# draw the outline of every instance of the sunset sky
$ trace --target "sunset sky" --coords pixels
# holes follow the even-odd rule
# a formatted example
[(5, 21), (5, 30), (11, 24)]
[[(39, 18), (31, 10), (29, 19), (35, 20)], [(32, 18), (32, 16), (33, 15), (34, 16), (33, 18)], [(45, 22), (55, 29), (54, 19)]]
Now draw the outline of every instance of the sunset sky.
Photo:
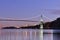
[[(29, 20), (30, 20), (32, 19), (29, 19), (29, 18), (34, 17), (38, 15), (41, 15), (42, 14), (53, 20), (54, 20), (58, 17), (60, 17), (60, 0), (0, 0), (0, 18), (6, 18), (19, 19), (23, 19), (27, 18)], [(39, 21), (40, 17), (38, 17), (33, 19), (32, 20), (36, 20)], [(1, 24), (5, 23), (3, 24), (6, 25), (9, 23), (7, 22), (1, 22)], [(24, 24), (24, 22), (19, 22), (21, 23), (16, 22), (19, 24)], [(48, 20), (46, 17), (45, 21), (47, 19)], [(14, 22), (13, 23), (15, 26)], [(31, 24), (30, 22), (29, 24)], [(10, 24), (11, 24), (11, 23), (10, 22)], [(26, 24), (26, 23), (25, 22), (25, 24)]]

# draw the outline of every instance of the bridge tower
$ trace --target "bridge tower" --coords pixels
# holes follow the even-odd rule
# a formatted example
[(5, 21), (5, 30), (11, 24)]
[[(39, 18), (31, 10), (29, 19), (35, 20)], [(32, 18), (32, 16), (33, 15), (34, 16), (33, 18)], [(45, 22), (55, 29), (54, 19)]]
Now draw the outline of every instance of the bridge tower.
[(41, 14), (40, 25), (40, 29), (43, 29), (43, 16)]
[(43, 40), (43, 16), (41, 14), (40, 25), (40, 40)]

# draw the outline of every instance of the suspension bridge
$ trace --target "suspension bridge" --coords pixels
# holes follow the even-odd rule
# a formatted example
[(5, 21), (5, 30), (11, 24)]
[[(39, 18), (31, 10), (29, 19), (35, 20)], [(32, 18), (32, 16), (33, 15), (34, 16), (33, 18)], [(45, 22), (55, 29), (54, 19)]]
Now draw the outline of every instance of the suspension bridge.
[[(5, 18), (0, 18), (0, 21), (18, 21), (29, 22), (40, 22), (40, 19), (39, 21), (35, 21), (31, 19), (37, 19), (37, 18), (41, 19), (41, 15), (36, 15), (38, 16), (31, 17), (29, 18), (17, 19)], [(42, 19), (44, 20), (48, 20), (51, 21), (53, 20), (48, 17), (44, 15), (42, 15)]]
[[(18, 21), (29, 22), (39, 22), (40, 24), (40, 33), (39, 31), (40, 35), (40, 40), (43, 40), (43, 25), (44, 19), (42, 18), (46, 18), (51, 21), (51, 19), (46, 16), (42, 15), (38, 15), (30, 18), (24, 18), (23, 20), (21, 19), (15, 19), (3, 18), (1, 19), (0, 17), (0, 21)], [(40, 20), (38, 21), (34, 21), (30, 19), (38, 18), (36, 17), (40, 17)], [(25, 32), (26, 34), (27, 37), (28, 32)], [(31, 32), (30, 33), (31, 35)]]

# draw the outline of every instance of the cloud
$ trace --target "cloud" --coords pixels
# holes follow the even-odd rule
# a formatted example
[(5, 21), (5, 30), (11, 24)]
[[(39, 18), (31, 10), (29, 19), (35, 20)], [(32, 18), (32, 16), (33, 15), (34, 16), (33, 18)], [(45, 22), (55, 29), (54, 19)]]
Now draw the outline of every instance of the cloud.
[(56, 14), (60, 14), (60, 10), (58, 9), (45, 9), (43, 10), (47, 13)]
[(52, 12), (55, 14), (60, 14), (60, 10), (56, 10)]
[(44, 14), (45, 14), (48, 15), (46, 14), (53, 15), (60, 15), (60, 9), (45, 9), (43, 10)]

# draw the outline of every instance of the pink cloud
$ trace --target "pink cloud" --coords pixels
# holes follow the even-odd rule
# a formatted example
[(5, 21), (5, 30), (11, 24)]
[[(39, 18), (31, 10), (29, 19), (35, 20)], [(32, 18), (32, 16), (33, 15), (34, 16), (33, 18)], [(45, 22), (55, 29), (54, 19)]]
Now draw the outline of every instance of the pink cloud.
[(60, 14), (60, 10), (52, 10), (51, 13), (53, 14), (55, 14), (59, 15)]

